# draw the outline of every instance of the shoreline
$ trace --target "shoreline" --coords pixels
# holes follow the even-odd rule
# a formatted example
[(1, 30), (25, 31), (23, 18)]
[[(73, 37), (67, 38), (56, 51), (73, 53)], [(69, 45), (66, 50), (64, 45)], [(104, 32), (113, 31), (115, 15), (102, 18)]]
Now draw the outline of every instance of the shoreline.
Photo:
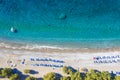
[(116, 52), (116, 51), (120, 52), (120, 48), (119, 47), (117, 48), (95, 48), (97, 49), (93, 48), (64, 48), (56, 47), (46, 46), (42, 46), (38, 48), (34, 48), (30, 47), (32, 48), (25, 46), (27, 47), (22, 47), (16, 46), (16, 48), (13, 44), (13, 47), (9, 46), (1, 46), (0, 44), (0, 49), (5, 49), (3, 50), (7, 49), (5, 50), (11, 50), (24, 51), (37, 52), (50, 53), (93, 53), (106, 52)]
[[(84, 42), (82, 45), (79, 46), (82, 46), (83, 44), (86, 46), (89, 46), (87, 47), (83, 47), (85, 46), (81, 47), (76, 47), (78, 46), (74, 47), (72, 46), (68, 47), (63, 45), (63, 46), (55, 45), (51, 45), (47, 44), (49, 45), (44, 44), (46, 45), (33, 43), (28, 42), (12, 41), (13, 40), (0, 39), (0, 48), (5, 49), (11, 50), (15, 50), (22, 51), (20, 50), (25, 51), (37, 52), (50, 53), (82, 53), (80, 52), (84, 53), (88, 52), (86, 53), (91, 53), (106, 52), (111, 52), (120, 51), (120, 49), (119, 45), (113, 46), (112, 47), (107, 44), (110, 42), (106, 43), (101, 43), (101, 44), (106, 46), (100, 47), (97, 43), (96, 45), (92, 45), (88, 44), (89, 45), (84, 44)], [(113, 44), (115, 43), (111, 43), (110, 45), (114, 45), (118, 43)], [(118, 42), (120, 41), (115, 40)], [(72, 45), (71, 43), (70, 45)], [(95, 47), (92, 47), (93, 46)]]

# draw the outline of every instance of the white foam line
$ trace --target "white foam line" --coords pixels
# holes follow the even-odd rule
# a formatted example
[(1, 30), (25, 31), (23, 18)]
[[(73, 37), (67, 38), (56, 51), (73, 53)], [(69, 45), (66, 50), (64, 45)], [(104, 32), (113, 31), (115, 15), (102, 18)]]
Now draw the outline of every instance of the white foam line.
[(16, 45), (16, 43), (14, 47), (13, 45), (15, 44), (12, 44), (0, 43), (0, 47), (8, 48), (15, 49), (27, 49), (31, 50), (38, 49), (48, 48), (49, 49), (62, 49), (60, 50), (65, 49), (69, 49), (67, 48), (63, 48), (55, 46), (46, 46), (42, 45), (44, 46), (40, 45), (27, 45), (29, 44), (25, 45), (18, 45), (20, 44)]

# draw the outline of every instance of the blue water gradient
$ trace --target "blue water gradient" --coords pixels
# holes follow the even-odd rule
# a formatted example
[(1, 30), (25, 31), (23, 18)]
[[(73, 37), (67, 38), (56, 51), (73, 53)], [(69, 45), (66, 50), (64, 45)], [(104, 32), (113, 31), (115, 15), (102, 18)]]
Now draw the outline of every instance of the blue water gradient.
[[(120, 46), (120, 0), (0, 0), (0, 39), (2, 40), (4, 39), (10, 41), (17, 42), (24, 42), (29, 44), (30, 43), (46, 45), (54, 45), (69, 46), (67, 47), (73, 46), (77, 47), (81, 46), (86, 47), (92, 47), (90, 46), (101, 47), (99, 46), (107, 47), (112, 46), (110, 47)], [(17, 28), (18, 32), (16, 33), (11, 33), (10, 30), (11, 27)], [(67, 18), (63, 19), (59, 19), (60, 14), (65, 14)]]

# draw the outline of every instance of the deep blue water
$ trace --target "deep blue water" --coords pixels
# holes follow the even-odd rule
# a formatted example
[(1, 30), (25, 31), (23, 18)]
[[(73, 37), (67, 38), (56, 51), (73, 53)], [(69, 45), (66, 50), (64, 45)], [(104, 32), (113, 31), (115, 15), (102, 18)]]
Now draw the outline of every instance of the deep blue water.
[[(95, 47), (103, 46), (107, 47), (112, 46), (110, 47), (120, 46), (120, 0), (0, 0), (0, 39), (2, 40), (4, 39), (9, 41), (18, 42), (30, 43), (46, 45), (54, 45), (69, 46), (77, 46), (77, 47), (82, 45), (84, 47), (97, 46)], [(10, 30), (11, 26), (18, 30), (18, 32), (16, 33), (11, 33)], [(63, 13), (66, 17), (63, 19), (59, 18)]]

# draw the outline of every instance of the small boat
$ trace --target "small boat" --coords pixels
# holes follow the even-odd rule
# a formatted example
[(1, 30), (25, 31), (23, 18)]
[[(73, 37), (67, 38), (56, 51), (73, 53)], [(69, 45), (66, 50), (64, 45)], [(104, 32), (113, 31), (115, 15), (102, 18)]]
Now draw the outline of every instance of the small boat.
[(10, 30), (12, 33), (16, 33), (18, 31), (13, 27), (12, 26)]

